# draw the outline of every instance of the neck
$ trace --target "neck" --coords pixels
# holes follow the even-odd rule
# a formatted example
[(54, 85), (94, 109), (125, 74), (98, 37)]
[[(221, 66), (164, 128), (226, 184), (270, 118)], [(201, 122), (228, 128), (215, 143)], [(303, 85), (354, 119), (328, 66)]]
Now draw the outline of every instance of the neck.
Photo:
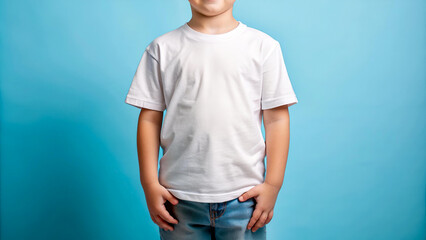
[(210, 34), (219, 34), (227, 32), (233, 29), (238, 25), (238, 21), (234, 18), (232, 12), (233, 8), (228, 9), (224, 12), (217, 15), (211, 16), (204, 15), (197, 11), (191, 7), (192, 14), (192, 18), (188, 21), (188, 25), (192, 28), (200, 32)]

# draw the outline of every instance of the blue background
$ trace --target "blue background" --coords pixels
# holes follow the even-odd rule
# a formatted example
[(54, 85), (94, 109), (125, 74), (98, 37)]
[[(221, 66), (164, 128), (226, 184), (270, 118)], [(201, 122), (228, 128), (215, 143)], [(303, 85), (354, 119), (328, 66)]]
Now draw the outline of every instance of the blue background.
[[(273, 1), (237, 0), (234, 7), (235, 18), (274, 37), (281, 43), (289, 74), (299, 102), (290, 108), (291, 122), (290, 150), (283, 188), (278, 197), (273, 219), (268, 225), (268, 239), (387, 239), (425, 239), (426, 107), (426, 27), (426, 2), (419, 0), (327, 0)], [(136, 131), (139, 110), (123, 102), (144, 49), (155, 37), (179, 27), (192, 17), (188, 1), (104, 1), (9, 0), (0, 2), (1, 66), (1, 239), (159, 239), (158, 227), (151, 221), (139, 179), (136, 145)]]

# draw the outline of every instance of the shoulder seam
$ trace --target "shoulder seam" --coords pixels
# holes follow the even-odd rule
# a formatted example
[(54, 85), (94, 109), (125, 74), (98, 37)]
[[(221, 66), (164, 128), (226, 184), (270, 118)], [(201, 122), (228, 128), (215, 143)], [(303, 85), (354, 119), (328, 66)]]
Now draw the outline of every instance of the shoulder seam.
[(159, 62), (154, 56), (148, 49), (147, 47), (145, 50), (158, 64)]

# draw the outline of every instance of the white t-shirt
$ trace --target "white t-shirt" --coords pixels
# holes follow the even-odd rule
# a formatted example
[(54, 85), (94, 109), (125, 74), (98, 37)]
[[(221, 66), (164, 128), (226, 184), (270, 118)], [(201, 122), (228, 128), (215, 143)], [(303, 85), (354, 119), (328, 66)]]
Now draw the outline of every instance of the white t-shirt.
[(178, 199), (202, 202), (223, 202), (236, 198), (253, 187), (264, 182), (265, 172), (265, 141), (261, 132), (262, 110), (284, 105), (290, 106), (298, 102), (288, 76), (279, 42), (263, 32), (247, 26), (239, 20), (239, 26), (225, 33), (219, 34), (208, 34), (197, 31), (185, 24), (154, 39), (145, 49), (124, 102), (133, 106), (161, 111), (166, 110), (160, 138), (163, 155), (160, 160), (159, 182)]

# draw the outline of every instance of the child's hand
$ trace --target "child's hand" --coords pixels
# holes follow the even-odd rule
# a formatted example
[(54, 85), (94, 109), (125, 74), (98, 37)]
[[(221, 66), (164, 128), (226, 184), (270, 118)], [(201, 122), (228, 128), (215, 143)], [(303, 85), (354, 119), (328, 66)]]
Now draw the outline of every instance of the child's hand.
[(270, 222), (273, 216), (273, 211), (275, 204), (280, 188), (264, 182), (264, 183), (257, 185), (248, 191), (242, 194), (239, 198), (240, 201), (245, 201), (250, 198), (254, 197), (256, 202), (256, 206), (252, 216), (247, 226), (248, 229), (251, 229), (253, 226), (252, 232), (255, 232), (257, 229), (262, 227)]
[(166, 222), (168, 222), (173, 224), (177, 224), (179, 222), (171, 216), (169, 212), (166, 208), (164, 204), (167, 200), (174, 205), (178, 204), (178, 199), (173, 196), (168, 190), (158, 183), (154, 183), (147, 186), (144, 186), (144, 190), (148, 208), (150, 213), (151, 218), (153, 222), (163, 229), (172, 231), (175, 229), (171, 225)]

